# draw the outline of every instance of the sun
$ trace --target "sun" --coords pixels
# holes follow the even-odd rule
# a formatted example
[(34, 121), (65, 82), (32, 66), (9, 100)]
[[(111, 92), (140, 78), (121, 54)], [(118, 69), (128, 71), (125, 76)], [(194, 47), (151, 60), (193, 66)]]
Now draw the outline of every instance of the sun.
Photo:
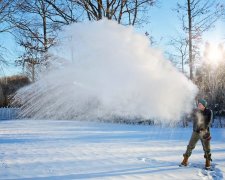
[(204, 52), (203, 56), (203, 60), (207, 63), (213, 65), (218, 65), (221, 61), (225, 60), (224, 57), (225, 59), (225, 52), (224, 45), (220, 43), (214, 43), (210, 42), (212, 43), (207, 42), (205, 45), (203, 52)]

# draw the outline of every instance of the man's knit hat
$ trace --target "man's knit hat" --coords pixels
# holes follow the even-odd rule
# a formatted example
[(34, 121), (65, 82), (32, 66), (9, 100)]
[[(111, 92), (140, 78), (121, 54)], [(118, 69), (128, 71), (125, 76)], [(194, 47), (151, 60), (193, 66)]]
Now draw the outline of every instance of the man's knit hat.
[(205, 107), (207, 107), (207, 101), (204, 99), (202, 98), (198, 100), (198, 103), (200, 103)]

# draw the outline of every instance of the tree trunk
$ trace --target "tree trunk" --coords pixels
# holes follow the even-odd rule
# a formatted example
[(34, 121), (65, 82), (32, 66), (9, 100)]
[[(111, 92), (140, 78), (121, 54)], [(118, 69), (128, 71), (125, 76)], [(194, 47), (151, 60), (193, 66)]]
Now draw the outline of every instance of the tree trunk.
[(118, 24), (122, 23), (121, 22), (122, 17), (123, 13), (123, 9), (125, 5), (126, 1), (127, 0), (121, 0), (120, 11), (118, 20)]
[(136, 21), (138, 8), (138, 0), (135, 0), (135, 5), (134, 16), (132, 24), (134, 26)]
[(193, 58), (192, 53), (192, 20), (191, 7), (190, 0), (187, 0), (188, 4), (188, 23), (189, 39), (189, 60), (190, 76), (191, 81), (193, 78), (193, 61), (192, 56)]
[(35, 80), (35, 66), (34, 68), (35, 64), (35, 63), (32, 59), (32, 82), (36, 81)]
[(44, 42), (44, 50), (46, 53), (48, 48), (47, 45), (47, 28), (46, 15), (45, 2), (42, 2), (42, 6), (43, 16), (42, 15), (43, 23), (43, 28)]
[(184, 75), (184, 57), (182, 55), (182, 72)]
[(98, 20), (102, 19), (102, 8), (103, 4), (102, 6), (102, 0), (98, 0)]
[(0, 85), (0, 107), (2, 107), (4, 103), (4, 97), (3, 90), (1, 86), (1, 83)]

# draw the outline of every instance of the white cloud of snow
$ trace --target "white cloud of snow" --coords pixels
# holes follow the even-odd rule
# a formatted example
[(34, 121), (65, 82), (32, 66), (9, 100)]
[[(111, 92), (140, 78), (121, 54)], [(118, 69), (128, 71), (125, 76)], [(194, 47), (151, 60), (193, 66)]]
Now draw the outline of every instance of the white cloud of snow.
[(128, 118), (140, 117), (144, 119), (156, 119), (164, 122), (177, 121), (183, 113), (188, 113), (192, 108), (194, 98), (197, 92), (197, 87), (183, 75), (174, 68), (169, 61), (165, 60), (159, 51), (150, 47), (148, 38), (143, 35), (136, 33), (132, 27), (127, 27), (119, 25), (115, 22), (106, 20), (96, 22), (78, 23), (68, 26), (61, 35), (62, 42), (58, 46), (53, 48), (52, 52), (56, 58), (52, 61), (52, 70), (43, 74), (40, 80), (30, 86), (19, 91), (17, 95), (25, 104), (23, 108), (23, 114), (32, 116), (36, 118), (73, 119), (77, 118), (82, 119), (94, 119), (99, 118), (112, 120), (113, 117)]

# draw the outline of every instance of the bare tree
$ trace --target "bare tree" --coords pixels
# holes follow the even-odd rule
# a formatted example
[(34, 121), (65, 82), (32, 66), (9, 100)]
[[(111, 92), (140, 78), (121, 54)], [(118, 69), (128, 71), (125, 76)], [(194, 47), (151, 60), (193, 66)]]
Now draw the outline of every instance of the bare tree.
[(82, 17), (84, 13), (84, 10), (79, 8), (78, 9), (78, 5), (75, 0), (45, 0), (46, 4), (47, 2), (50, 7), (48, 8), (52, 10), (50, 11), (47, 17), (53, 22), (54, 22), (60, 25), (67, 25), (72, 23), (81, 21), (83, 20)]
[(222, 15), (224, 11), (224, 5), (217, 0), (186, 0), (184, 4), (177, 3), (177, 9), (176, 9), (182, 22), (183, 26), (183, 30), (188, 33), (189, 58), (190, 79), (193, 79), (193, 75), (194, 61), (195, 61), (194, 56), (196, 55), (193, 51), (194, 49), (194, 45), (195, 47), (199, 46), (195, 43), (201, 38), (202, 33), (208, 30), (213, 27), (213, 25)]
[[(218, 52), (221, 56), (219, 58), (217, 62), (218, 64), (211, 65), (212, 60), (211, 62), (211, 57), (207, 55), (210, 51), (210, 45), (206, 44), (204, 55), (204, 62), (201, 67), (197, 68), (195, 82), (198, 85), (199, 89), (199, 94), (204, 95), (204, 98), (206, 98), (214, 112), (215, 116), (224, 116), (225, 114), (225, 60), (224, 62), (225, 56), (225, 48), (224, 44), (220, 44), (218, 47)], [(220, 123), (221, 125), (221, 120)]]
[[(3, 33), (5, 33), (12, 29), (12, 27), (10, 23), (8, 22), (8, 18), (10, 14), (11, 13), (13, 12), (11, 6), (11, 4), (15, 1), (13, 0), (1, 0), (0, 3), (0, 34)], [(0, 61), (1, 71), (2, 69), (2, 65), (8, 65), (8, 63), (6, 59), (4, 57), (4, 53), (6, 50), (6, 48), (1, 43), (0, 48)]]
[(9, 31), (12, 28), (10, 23), (8, 21), (8, 17), (11, 12), (12, 14), (12, 10), (11, 5), (15, 0), (1, 0), (0, 3), (0, 26), (1, 24), (0, 29), (0, 33)]
[(13, 32), (19, 45), (25, 50), (23, 55), (17, 60), (18, 64), (22, 64), (25, 69), (31, 72), (31, 78), (34, 82), (35, 78), (35, 67), (40, 64), (42, 65), (46, 63), (48, 58), (47, 54), (48, 50), (55, 42), (57, 35), (57, 31), (60, 27), (59, 23), (53, 21), (48, 17), (51, 17), (52, 10), (49, 4), (44, 0), (36, 0), (32, 1), (28, 0), (23, 0), (15, 3), (13, 8), (16, 9), (14, 14), (12, 14), (10, 18), (10, 22), (14, 25), (15, 28)]
[[(98, 0), (67, 0), (63, 3), (59, 0), (46, 0), (56, 11), (67, 23), (72, 22), (76, 22), (83, 18), (83, 19), (94, 20), (99, 20), (103, 18), (112, 19), (116, 20), (119, 24), (132, 25), (139, 24), (147, 20), (146, 17), (149, 13), (149, 8), (155, 4), (156, 0), (104, 0), (106, 1)], [(77, 8), (75, 13), (79, 13), (74, 17), (74, 12), (70, 7)]]
[(188, 52), (188, 41), (187, 39), (180, 36), (179, 37), (173, 38), (172, 37), (169, 43), (169, 46), (171, 46), (173, 50), (171, 51), (174, 53), (168, 53), (170, 57), (170, 59), (171, 59), (176, 62), (176, 63), (181, 64), (181, 69), (182, 73), (185, 73), (184, 66), (187, 62), (188, 58), (187, 60)]
[(38, 50), (40, 47), (40, 42), (35, 39), (30, 38), (26, 37), (25, 41), (21, 36), (19, 39), (18, 37), (18, 42), (24, 49), (24, 53), (16, 60), (16, 64), (23, 67), (24, 72), (32, 81), (33, 83), (35, 80), (37, 75), (36, 72), (36, 66), (37, 66), (43, 63), (44, 61), (43, 53)]
[(4, 1), (13, 13), (7, 14), (7, 22), (14, 28), (11, 32), (15, 37), (18, 44), (24, 49), (24, 53), (17, 59), (17, 64), (22, 65), (28, 73), (33, 81), (35, 80), (35, 70), (40, 65), (46, 64), (48, 57), (48, 49), (56, 42), (57, 32), (62, 26), (81, 21), (87, 20), (98, 20), (104, 18), (116, 20), (119, 24), (134, 25), (142, 23), (149, 14), (148, 10), (155, 4), (156, 0), (108, 0), (104, 1), (100, 0), (28, 0), (12, 0), (8, 1)]

